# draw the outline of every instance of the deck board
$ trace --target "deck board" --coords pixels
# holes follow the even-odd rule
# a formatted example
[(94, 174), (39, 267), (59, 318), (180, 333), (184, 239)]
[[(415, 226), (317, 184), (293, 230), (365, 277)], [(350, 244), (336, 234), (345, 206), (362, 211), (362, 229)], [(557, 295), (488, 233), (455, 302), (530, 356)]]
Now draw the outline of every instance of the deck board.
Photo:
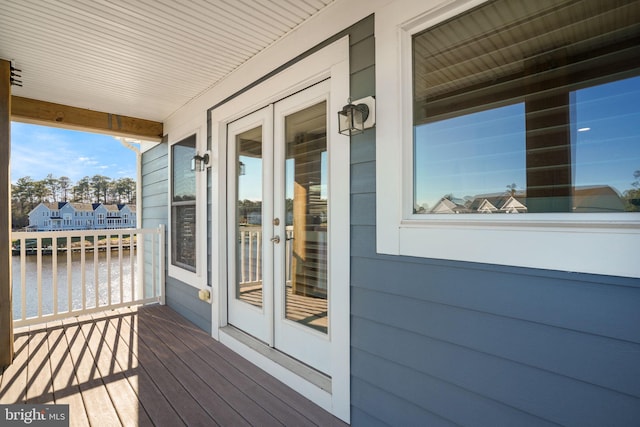
[[(209, 346), (210, 341), (206, 339), (206, 334), (202, 334), (204, 341), (200, 340), (191, 334), (181, 334), (180, 338), (184, 346), (192, 351), (192, 354), (197, 354), (202, 361), (207, 360), (207, 374), (213, 383), (224, 385), (229, 392), (224, 394), (233, 398), (229, 403), (240, 411), (253, 424), (261, 420), (260, 415), (265, 412), (270, 414), (279, 420), (286, 420), (286, 425), (307, 426), (317, 425), (287, 404), (274, 396), (265, 388), (238, 368), (237, 363), (230, 363), (234, 358), (229, 359), (222, 357)], [(252, 401), (251, 407), (258, 406), (255, 412), (251, 411), (243, 412), (246, 407), (246, 400)], [(255, 403), (253, 399), (259, 400), (261, 404)], [(198, 331), (192, 331), (199, 335)]]
[(0, 379), (0, 402), (9, 404), (18, 403), (23, 403), (26, 401), (27, 385), (27, 371), (28, 353), (29, 337), (28, 332), (15, 337), (14, 344), (15, 353), (14, 358), (14, 363), (6, 368)]
[[(124, 369), (124, 373), (136, 391), (141, 408), (145, 411), (154, 425), (164, 424), (177, 426), (185, 425), (178, 413), (174, 410), (146, 370), (139, 364), (137, 356), (137, 341), (134, 337), (132, 330), (122, 316), (113, 318), (106, 318), (99, 315), (93, 315), (96, 321), (104, 320), (107, 326), (104, 331), (105, 338), (112, 346), (113, 362), (119, 364), (120, 369)], [(135, 314), (131, 313), (132, 318)]]
[[(252, 425), (280, 425), (284, 421), (286, 425), (305, 426), (311, 426), (316, 425), (307, 418), (286, 403), (272, 395), (269, 391), (238, 369), (236, 365), (212, 350), (209, 345), (211, 341), (205, 339), (203, 343), (193, 337), (191, 333), (177, 335), (181, 347), (190, 351), (183, 352), (183, 358), (189, 366), (197, 366), (197, 372), (207, 379), (209, 384), (216, 384), (216, 390), (220, 391), (223, 398)], [(169, 339), (171, 330), (165, 325), (161, 328), (155, 328), (154, 332), (161, 335), (162, 339)]]
[(47, 325), (48, 332), (49, 358), (54, 398), (54, 402), (60, 404), (68, 404), (70, 408), (76, 408), (74, 415), (70, 420), (70, 427), (83, 426), (89, 425), (89, 423), (73, 366), (73, 362), (70, 354), (61, 320)]
[[(91, 425), (117, 425), (121, 423), (119, 419), (103, 380), (100, 376), (92, 354), (89, 349), (85, 336), (84, 336), (79, 322), (75, 323), (69, 322), (65, 324), (65, 334), (68, 341), (70, 353), (78, 383), (84, 404), (85, 411)], [(70, 419), (75, 415), (75, 408), (70, 408)]]
[(27, 366), (28, 383), (27, 388), (27, 403), (36, 404), (43, 404), (54, 403), (53, 390), (51, 382), (51, 372), (48, 357), (49, 350), (46, 330), (37, 330), (30, 334), (28, 347), (29, 355)]
[(135, 425), (142, 426), (218, 425), (223, 426), (345, 426), (342, 422), (216, 341), (168, 307), (150, 306), (142, 308), (127, 308), (54, 322), (16, 331), (15, 338), (16, 357), (13, 364), (0, 374), (0, 403), (52, 403), (69, 405), (71, 426)]

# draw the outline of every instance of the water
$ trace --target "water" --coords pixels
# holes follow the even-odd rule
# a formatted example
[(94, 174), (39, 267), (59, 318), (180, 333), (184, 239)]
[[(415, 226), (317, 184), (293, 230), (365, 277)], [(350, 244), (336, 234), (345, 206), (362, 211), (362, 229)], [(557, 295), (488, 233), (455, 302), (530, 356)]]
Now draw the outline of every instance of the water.
[[(122, 250), (122, 274), (119, 265), (118, 251), (111, 251), (109, 261), (106, 252), (98, 252), (97, 261), (97, 278), (94, 270), (95, 262), (93, 252), (86, 252), (84, 272), (85, 278), (85, 308), (96, 307), (96, 292), (98, 296), (98, 307), (109, 305), (109, 293), (111, 294), (111, 303), (132, 301), (132, 261), (134, 274), (136, 270), (137, 262), (134, 250), (132, 255), (129, 250)], [(37, 255), (25, 256), (25, 284), (26, 318), (38, 316), (38, 295), (37, 290), (38, 276), (42, 277), (42, 315), (54, 314), (54, 267), (52, 255), (42, 255), (41, 271), (38, 272)], [(68, 312), (69, 308), (67, 256), (65, 252), (57, 253), (57, 312)], [(78, 310), (83, 308), (81, 253), (73, 252), (71, 258), (71, 305), (73, 310)], [(13, 318), (19, 320), (22, 316), (22, 305), (23, 297), (21, 289), (22, 278), (21, 273), (20, 256), (12, 256)], [(120, 280), (121, 275), (123, 287), (121, 299)], [(112, 290), (109, 292), (109, 282)]]

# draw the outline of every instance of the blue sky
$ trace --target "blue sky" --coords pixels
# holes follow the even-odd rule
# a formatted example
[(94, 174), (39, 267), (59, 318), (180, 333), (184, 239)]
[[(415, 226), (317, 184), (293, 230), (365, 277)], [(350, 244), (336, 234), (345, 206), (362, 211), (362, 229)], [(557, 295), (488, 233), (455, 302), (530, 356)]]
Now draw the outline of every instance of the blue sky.
[(11, 180), (13, 184), (21, 177), (29, 176), (34, 180), (40, 180), (51, 174), (57, 178), (64, 176), (69, 177), (74, 184), (85, 176), (103, 175), (115, 179), (126, 177), (136, 180), (136, 157), (133, 151), (125, 147), (115, 138), (111, 136), (12, 122), (11, 133)]

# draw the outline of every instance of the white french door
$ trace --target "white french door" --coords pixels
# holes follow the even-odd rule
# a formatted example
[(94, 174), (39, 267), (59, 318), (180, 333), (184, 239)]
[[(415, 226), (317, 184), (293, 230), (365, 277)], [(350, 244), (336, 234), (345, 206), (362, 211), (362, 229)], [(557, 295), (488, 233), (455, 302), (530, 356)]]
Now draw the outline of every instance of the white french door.
[(331, 193), (329, 171), (330, 158), (329, 103), (330, 81), (326, 80), (233, 122), (227, 128), (228, 178), (228, 322), (269, 345), (325, 373), (331, 370), (330, 297), (329, 242), (332, 229), (330, 218)]
[(273, 107), (270, 105), (228, 125), (228, 237), (228, 317), (229, 323), (273, 346), (273, 329), (272, 324), (273, 312), (273, 264), (274, 246), (271, 240), (273, 236), (273, 210), (272, 206), (273, 190), (268, 178), (273, 175)]

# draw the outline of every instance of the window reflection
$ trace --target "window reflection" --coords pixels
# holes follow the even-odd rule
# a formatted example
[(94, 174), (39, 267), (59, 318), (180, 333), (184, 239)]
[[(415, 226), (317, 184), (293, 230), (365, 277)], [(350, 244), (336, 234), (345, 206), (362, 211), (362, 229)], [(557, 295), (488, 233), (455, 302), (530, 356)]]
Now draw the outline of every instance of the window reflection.
[[(570, 115), (575, 120), (569, 124), (569, 140), (567, 145), (560, 144), (549, 147), (527, 148), (528, 133), (536, 133), (537, 129), (527, 129), (525, 102), (418, 126), (414, 129), (415, 195), (414, 213), (508, 213), (545, 212), (619, 212), (640, 210), (640, 144), (637, 143), (640, 133), (635, 125), (640, 118), (640, 109), (635, 101), (640, 97), (640, 76), (571, 92)], [(530, 184), (536, 170), (545, 173), (554, 172), (553, 178), (557, 180), (558, 169), (569, 171), (568, 194), (536, 197), (530, 195), (539, 189)], [(558, 148), (568, 152), (559, 162), (554, 162)], [(541, 152), (541, 163), (535, 164), (531, 157)], [(555, 184), (541, 185), (546, 192)]]
[[(413, 40), (414, 68), (414, 213), (485, 213), (610, 212), (638, 211), (640, 186), (640, 130), (636, 125), (640, 119), (640, 79), (637, 64), (640, 54), (637, 44), (640, 4), (636, 2), (603, 3), (586, 1), (556, 2), (550, 7), (541, 2), (526, 10), (506, 0), (496, 0), (479, 7), (455, 21), (456, 28), (448, 21), (415, 36)], [(499, 14), (505, 24), (496, 30), (489, 18)], [(558, 29), (553, 32), (542, 31), (550, 25)], [(454, 30), (461, 27), (468, 29), (463, 34)]]

